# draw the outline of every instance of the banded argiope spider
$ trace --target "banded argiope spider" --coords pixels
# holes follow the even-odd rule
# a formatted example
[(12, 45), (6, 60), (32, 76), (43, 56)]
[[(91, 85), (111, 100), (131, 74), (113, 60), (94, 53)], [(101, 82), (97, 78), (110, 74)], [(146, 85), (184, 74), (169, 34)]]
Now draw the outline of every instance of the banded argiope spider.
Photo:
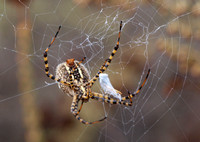
[[(150, 73), (150, 69), (149, 69), (145, 79), (142, 84), (139, 88), (135, 93), (130, 93), (128, 90), (128, 96), (123, 97), (119, 100), (114, 98), (112, 98), (108, 95), (104, 95), (96, 92), (92, 92), (91, 88), (96, 81), (99, 77), (99, 75), (105, 71), (108, 67), (111, 62), (113, 57), (117, 51), (119, 47), (120, 36), (121, 32), (122, 25), (122, 21), (121, 20), (119, 31), (117, 43), (108, 59), (106, 59), (104, 63), (94, 77), (91, 79), (86, 67), (81, 63), (85, 60), (85, 57), (80, 61), (75, 60), (74, 58), (70, 59), (67, 59), (66, 62), (61, 63), (57, 66), (56, 71), (56, 76), (55, 76), (49, 72), (49, 67), (48, 62), (47, 53), (49, 49), (55, 40), (61, 28), (61, 26), (59, 26), (58, 30), (55, 35), (53, 39), (47, 48), (44, 53), (45, 73), (48, 77), (57, 82), (61, 90), (66, 93), (70, 95), (73, 99), (71, 107), (71, 111), (77, 120), (84, 124), (93, 124), (98, 123), (106, 119), (108, 117), (105, 117), (97, 121), (91, 122), (86, 121), (79, 116), (82, 107), (84, 102), (86, 102), (90, 99), (94, 99), (100, 101), (101, 101), (112, 104), (122, 104), (128, 106), (132, 106), (132, 98), (138, 94), (144, 85)], [(78, 105), (79, 101), (83, 102), (78, 110)], [(116, 91), (120, 93), (122, 92), (118, 91)]]

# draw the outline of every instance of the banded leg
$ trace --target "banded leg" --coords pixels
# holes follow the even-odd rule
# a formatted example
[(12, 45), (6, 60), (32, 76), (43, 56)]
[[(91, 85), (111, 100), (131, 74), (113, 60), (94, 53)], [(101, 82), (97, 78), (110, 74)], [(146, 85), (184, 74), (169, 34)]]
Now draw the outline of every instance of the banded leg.
[(130, 95), (129, 93), (129, 96), (127, 96), (128, 99), (130, 99), (130, 102), (124, 101), (126, 100), (120, 100), (122, 101), (115, 99), (112, 98), (108, 95), (104, 95), (99, 93), (93, 92), (92, 93), (91, 99), (93, 99), (104, 102), (112, 104), (122, 104), (128, 106), (132, 106), (132, 99), (133, 98), (129, 97)]
[[(73, 98), (72, 104), (71, 107), (71, 111), (75, 118), (81, 122), (81, 123), (86, 124), (95, 124), (100, 122), (106, 119), (108, 117), (105, 117), (97, 121), (90, 122), (86, 121), (79, 116), (80, 109), (78, 112), (78, 104), (79, 100), (76, 94)], [(81, 107), (82, 109), (82, 106)]]
[[(109, 95), (103, 95), (99, 93), (92, 92), (92, 94), (91, 98), (94, 99), (108, 103), (113, 104), (122, 104), (128, 106), (132, 106), (132, 98), (136, 96), (140, 91), (146, 82), (146, 80), (147, 80), (150, 73), (150, 69), (149, 69), (145, 79), (142, 84), (136, 92), (137, 93), (130, 93), (128, 90), (128, 96), (122, 97), (121, 102), (120, 100), (116, 100), (112, 98), (109, 97)], [(126, 102), (126, 100), (130, 100), (130, 102)], [(116, 90), (116, 91), (121, 93), (120, 91)]]
[[(73, 75), (76, 68), (77, 68), (77, 64), (76, 63), (74, 68), (73, 66), (69, 74), (69, 77), (70, 81), (69, 79), (70, 83), (70, 86), (73, 90), (74, 86), (72, 76)], [(85, 56), (81, 61), (80, 60), (78, 64), (80, 65), (86, 58)]]
[(128, 90), (128, 94), (130, 95), (123, 97), (122, 98), (123, 101), (134, 97), (137, 95), (145, 84), (148, 78), (150, 73), (150, 69), (149, 69), (144, 81), (143, 82), (141, 86), (139, 88), (135, 93), (130, 93)]
[(117, 43), (108, 59), (106, 59), (105, 63), (102, 65), (100, 69), (94, 77), (90, 80), (88, 84), (91, 86), (93, 85), (95, 81), (99, 78), (99, 74), (103, 73), (108, 67), (110, 64), (113, 58), (119, 47), (120, 36), (122, 27), (122, 22), (121, 20), (120, 25), (118, 37)]
[(87, 57), (82, 57), (84, 58), (80, 61), (79, 62), (78, 64), (80, 65), (86, 58)]
[(49, 45), (46, 49), (44, 53), (44, 57), (45, 69), (45, 73), (47, 76), (48, 77), (51, 79), (63, 84), (66, 85), (70, 86), (70, 83), (68, 83), (57, 78), (55, 78), (55, 76), (49, 72), (48, 57), (47, 58), (48, 54), (47, 53), (49, 49), (54, 42), (61, 28), (61, 26), (59, 26), (58, 30), (55, 35), (53, 39)]
[(82, 100), (81, 105), (77, 113), (78, 114), (79, 114), (82, 108), (84, 101), (83, 102)]
[[(84, 56), (82, 60), (78, 62), (78, 66), (79, 65), (87, 58), (85, 57)], [(77, 67), (76, 63), (74, 68), (73, 69), (73, 73), (74, 71)]]

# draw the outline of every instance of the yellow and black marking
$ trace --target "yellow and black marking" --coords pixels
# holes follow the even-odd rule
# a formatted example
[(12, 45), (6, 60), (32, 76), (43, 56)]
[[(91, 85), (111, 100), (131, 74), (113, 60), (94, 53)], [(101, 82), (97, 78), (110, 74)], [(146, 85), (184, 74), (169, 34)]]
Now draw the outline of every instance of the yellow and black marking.
[[(97, 99), (95, 100), (101, 101), (112, 104), (122, 104), (128, 106), (132, 106), (132, 98), (136, 96), (140, 91), (146, 82), (146, 80), (147, 80), (150, 73), (150, 69), (149, 69), (144, 81), (143, 82), (142, 84), (136, 92), (137, 93), (130, 93), (128, 90), (128, 96), (122, 97), (121, 102), (120, 100), (116, 100), (112, 98), (108, 95), (104, 95), (99, 93), (92, 92), (92, 96), (90, 97), (93, 99)], [(130, 100), (130, 102), (126, 102), (126, 100)]]
[(149, 69), (144, 81), (143, 82), (141, 86), (140, 85), (139, 89), (134, 93), (127, 92), (129, 93), (129, 96), (123, 97), (122, 96), (122, 100), (124, 100), (135, 97), (141, 90), (142, 88), (145, 84), (148, 78), (150, 73), (150, 69)]
[(77, 62), (78, 61), (74, 62), (74, 67), (69, 67), (67, 68), (69, 75), (70, 80), (71, 88), (73, 88), (73, 82), (76, 82), (76, 84), (86, 83), (85, 82), (89, 80), (86, 78), (84, 78), (83, 72), (83, 68), (80, 67), (81, 63), (87, 58), (85, 56), (81, 61)]
[(108, 117), (105, 117), (99, 120), (91, 122), (86, 121), (79, 116), (80, 111), (83, 105), (83, 101), (80, 108), (78, 112), (78, 104), (79, 100), (76, 94), (73, 98), (72, 104), (71, 107), (71, 111), (75, 118), (81, 122), (81, 123), (86, 124), (95, 124), (100, 122), (106, 119)]
[(131, 98), (127, 98), (130, 99), (130, 102), (126, 102), (125, 100), (121, 100), (121, 101), (117, 99), (114, 99), (107, 95), (99, 94), (101, 93), (92, 92), (92, 94), (91, 98), (96, 100), (108, 103), (113, 104), (122, 104), (128, 106), (132, 106), (132, 99)]
[(95, 81), (99, 78), (99, 74), (103, 73), (108, 67), (110, 64), (113, 58), (119, 47), (120, 38), (122, 26), (122, 22), (121, 20), (120, 25), (118, 37), (117, 43), (108, 59), (106, 59), (105, 63), (102, 65), (100, 69), (95, 76), (91, 79), (89, 83), (91, 87), (93, 85)]
[[(72, 97), (76, 94), (82, 95), (81, 97), (85, 99), (87, 99), (87, 90), (88, 86), (83, 85), (90, 80), (90, 76), (89, 73), (86, 68), (82, 63), (79, 64), (80, 61), (75, 60), (73, 66), (69, 66), (67, 63), (67, 62), (60, 63), (56, 68), (56, 78), (59, 78), (64, 81), (69, 83), (70, 84), (69, 86), (58, 83), (59, 88), (65, 93), (71, 96)], [(83, 92), (80, 92), (81, 91)]]
[(150, 73), (150, 69), (149, 69), (144, 81), (143, 82), (141, 86), (139, 88), (135, 93), (130, 93), (128, 90), (128, 94), (130, 95), (123, 97), (122, 98), (123, 101), (129, 99), (130, 99), (136, 96), (140, 91), (145, 84), (148, 78)]
[(84, 83), (85, 82), (84, 78), (85, 79), (81, 69), (80, 66), (80, 65), (86, 58), (85, 56), (82, 60), (77, 63), (78, 62), (74, 62), (74, 67), (66, 67), (69, 75), (69, 79), (71, 80), (69, 80), (71, 88), (75, 87), (74, 86), (74, 81), (78, 81), (75, 83)]
[(48, 61), (47, 55), (47, 51), (45, 51), (44, 56), (45, 69), (45, 73), (47, 76), (48, 77), (51, 79), (63, 84), (66, 85), (70, 86), (70, 83), (63, 81), (59, 79), (55, 78), (55, 76), (49, 72)]
[(137, 95), (145, 84), (147, 79), (148, 79), (148, 77), (150, 73), (150, 69), (149, 69), (145, 79), (142, 84), (136, 92), (135, 95)]
[(81, 105), (77, 113), (78, 114), (79, 114), (83, 106), (84, 100), (83, 102), (82, 100)]
[(73, 83), (75, 78), (77, 77), (75, 76), (74, 75), (74, 69), (70, 67), (67, 67), (66, 65), (66, 69), (69, 75), (69, 81), (71, 90), (73, 87), (74, 89), (74, 83)]
[(85, 119), (79, 118), (81, 117), (77, 114), (74, 114), (73, 112), (74, 117), (82, 123), (87, 125), (90, 124), (94, 124), (99, 123), (105, 120), (107, 117), (105, 117), (97, 121), (90, 122), (83, 120)]
[(84, 58), (80, 61), (79, 62), (78, 64), (80, 65), (86, 58), (87, 57), (82, 57)]
[(49, 49), (55, 40), (61, 28), (61, 26), (59, 26), (58, 30), (55, 35), (53, 39), (47, 48), (44, 53), (44, 57), (45, 69), (45, 73), (47, 76), (48, 77), (51, 79), (56, 81), (65, 85), (68, 85), (69, 87), (70, 83), (63, 81), (59, 79), (55, 78), (55, 76), (49, 72), (48, 59), (47, 55), (49, 55), (47, 53)]

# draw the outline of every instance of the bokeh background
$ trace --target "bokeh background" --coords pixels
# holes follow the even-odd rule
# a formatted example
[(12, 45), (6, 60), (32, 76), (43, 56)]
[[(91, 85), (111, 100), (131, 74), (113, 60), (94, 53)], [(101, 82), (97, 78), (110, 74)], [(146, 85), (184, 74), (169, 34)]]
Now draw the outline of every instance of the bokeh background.
[[(12, 0), (0, 0), (0, 141), (7, 142), (123, 142), (139, 141), (144, 142), (150, 141), (175, 142), (200, 142), (200, 61), (199, 57), (200, 53), (200, 0), (136, 0), (132, 1), (122, 0)], [(57, 65), (69, 58), (81, 59), (86, 56), (84, 64), (88, 69), (91, 76), (95, 75), (99, 68), (110, 54), (117, 41), (119, 24), (122, 19), (123, 25), (120, 44), (120, 48), (106, 72), (115, 88), (121, 91), (124, 97), (129, 89), (133, 93), (143, 80), (150, 67), (151, 73), (147, 82), (138, 96), (134, 100), (133, 107), (106, 104), (92, 100), (84, 105), (80, 116), (89, 121), (94, 121), (107, 115), (108, 119), (99, 124), (91, 125), (83, 125), (73, 117), (70, 111), (72, 98), (62, 92), (58, 87), (56, 83), (47, 78), (44, 72), (43, 53), (55, 34), (59, 25), (63, 25), (59, 35), (49, 52), (49, 61), (50, 71), (54, 74)], [(93, 86), (93, 91), (103, 93), (98, 82)]]

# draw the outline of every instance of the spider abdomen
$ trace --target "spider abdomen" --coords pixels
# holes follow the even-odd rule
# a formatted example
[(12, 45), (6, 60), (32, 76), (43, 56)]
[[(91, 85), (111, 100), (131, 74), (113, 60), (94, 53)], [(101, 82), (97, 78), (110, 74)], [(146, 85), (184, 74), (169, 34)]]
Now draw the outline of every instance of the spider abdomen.
[[(73, 84), (76, 88), (75, 90), (79, 91), (81, 90), (80, 86), (81, 86), (90, 80), (90, 76), (87, 69), (82, 63), (80, 64), (78, 63), (80, 62), (75, 60), (74, 63), (77, 66), (74, 68), (68, 67), (66, 62), (60, 63), (56, 68), (56, 78), (63, 80), (65, 82), (71, 83), (70, 82), (70, 78), (69, 76), (71, 71), (73, 70), (72, 79)], [(58, 87), (65, 93), (72, 97), (77, 93), (67, 85), (61, 84), (63, 83), (58, 83)]]

